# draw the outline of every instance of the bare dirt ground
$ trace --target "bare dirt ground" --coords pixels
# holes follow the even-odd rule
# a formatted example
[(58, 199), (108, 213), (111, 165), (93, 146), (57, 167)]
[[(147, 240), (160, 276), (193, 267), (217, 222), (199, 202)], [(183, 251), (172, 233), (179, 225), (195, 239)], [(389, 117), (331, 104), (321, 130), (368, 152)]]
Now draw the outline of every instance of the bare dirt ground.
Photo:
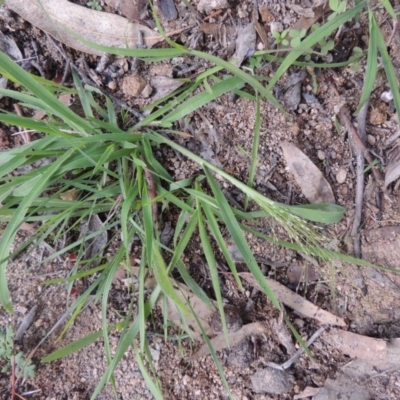
[[(268, 363), (283, 364), (299, 346), (280, 321), (280, 315), (256, 288), (245, 282), (245, 293), (240, 294), (232, 276), (221, 274), (220, 280), (227, 306), (234, 306), (232, 315), (240, 320), (238, 327), (260, 322), (263, 328), (231, 348), (220, 350), (219, 355), (234, 399), (400, 399), (399, 353), (400, 321), (400, 277), (389, 272), (340, 263), (322, 265), (293, 251), (284, 250), (249, 235), (249, 242), (266, 275), (301, 295), (317, 306), (343, 319), (347, 335), (329, 326), (311, 346), (312, 360), (303, 354), (286, 372), (271, 368)], [(276, 95), (286, 106), (293, 118), (289, 119), (265, 100), (261, 105), (261, 132), (255, 188), (272, 199), (287, 204), (307, 204), (307, 196), (288, 170), (281, 146), (281, 142), (290, 142), (303, 151), (322, 173), (332, 190), (336, 203), (345, 207), (346, 213), (342, 221), (323, 229), (326, 235), (336, 239), (332, 247), (353, 255), (353, 244), (350, 233), (354, 217), (356, 177), (354, 152), (345, 129), (337, 129), (335, 122), (339, 107), (344, 104), (353, 112), (357, 106), (362, 87), (365, 67), (362, 63), (360, 71), (353, 72), (350, 67), (336, 69), (334, 76), (323, 70), (305, 73), (300, 82), (298, 100), (288, 106), (292, 98), (285, 97), (288, 79), (301, 70), (293, 66), (276, 88)], [(56, 349), (101, 328), (101, 305), (91, 303), (79, 316), (60, 341), (56, 341), (60, 328), (36, 351), (32, 360), (36, 367), (35, 377), (19, 384), (18, 392), (28, 399), (89, 399), (107, 366), (102, 339), (63, 359), (45, 364), (39, 363), (42, 358)], [(254, 101), (226, 94), (195, 112), (179, 128), (192, 134), (190, 138), (173, 138), (190, 150), (202, 155), (243, 181), (247, 182), (253, 138), (256, 111)], [(15, 309), (14, 316), (0, 310), (0, 328), (12, 324), (14, 332), (32, 307), (38, 306), (33, 323), (15, 346), (26, 354), (30, 353), (66, 310), (67, 292), (64, 285), (42, 286), (43, 280), (65, 277), (71, 267), (67, 259), (58, 259), (46, 265), (38, 263), (51, 251), (43, 246), (33, 251), (29, 248), (8, 264), (8, 281)], [(228, 397), (216, 367), (210, 357), (190, 358), (201, 345), (163, 339), (162, 317), (154, 316), (148, 324), (151, 355), (166, 399), (224, 399)], [(372, 262), (396, 269), (400, 268), (399, 192), (397, 187), (377, 203), (373, 178), (367, 173), (365, 179), (361, 241), (362, 257)], [(64, 71), (65, 62), (50, 39), (41, 31), (18, 17), (5, 6), (1, 11), (1, 31), (13, 37), (26, 58), (37, 53), (36, 66), (30, 67), (34, 73), (51, 79)], [(392, 103), (382, 100), (381, 95), (388, 90), (386, 80), (380, 74), (371, 97), (366, 120), (367, 144), (387, 166), (396, 151), (397, 140), (391, 140), (399, 129), (397, 117)], [(178, 42), (220, 55), (227, 49), (218, 39), (198, 30), (195, 11), (200, 9), (202, 18), (214, 11), (201, 6), (204, 2), (191, 1), (193, 10), (176, 0), (177, 18), (169, 20), (159, 11), (161, 22), (166, 32), (195, 25), (173, 38)], [(134, 351), (130, 348), (115, 371), (116, 393), (109, 383), (98, 399), (152, 399), (138, 367)], [(184, 57), (159, 64), (140, 64), (134, 74), (148, 84), (155, 76), (188, 78), (209, 66), (199, 60)], [(122, 72), (105, 85), (115, 97), (138, 109), (154, 100), (153, 96), (134, 92), (138, 89), (130, 84), (132, 58), (117, 60)], [(285, 1), (258, 1), (260, 20), (269, 39), (271, 23), (280, 23), (286, 28), (294, 25), (300, 17)], [(236, 26), (252, 22), (253, 2), (231, 2), (218, 14), (208, 20), (210, 24)], [(170, 149), (160, 148), (156, 154), (175, 179), (183, 179), (199, 172), (198, 167)], [(206, 290), (210, 290), (210, 279), (203, 253), (198, 244), (192, 242), (185, 258), (187, 268)], [(130, 293), (122, 287), (114, 287), (109, 307), (108, 324), (116, 323), (127, 310)], [(362, 17), (356, 26), (345, 26), (336, 41), (336, 49), (353, 34), (358, 39), (356, 45), (364, 49), (368, 46), (367, 22)], [(321, 324), (288, 308), (286, 313), (304, 340), (309, 339)], [(99, 58), (67, 49), (68, 54), (80, 68), (96, 68)], [(13, 136), (9, 127), (2, 125), (0, 129), (0, 144), (3, 149), (21, 144), (19, 136)], [(0, 399), (10, 396), (11, 374), (0, 372)], [(400, 31), (396, 31), (390, 46), (394, 66), (399, 66)], [(225, 193), (234, 204), (243, 204), (244, 198), (229, 186), (222, 184)], [(261, 73), (267, 77), (272, 76), (277, 67), (275, 63), (265, 63)], [(382, 9), (381, 29), (386, 39), (392, 34)], [(111, 333), (111, 352), (116, 349), (119, 333)], [(16, 245), (29, 238), (29, 232), (20, 232)], [(10, 101), (4, 97), (0, 102), (2, 108), (10, 109)], [(150, 14), (144, 12), (137, 17), (151, 23)], [(313, 2), (300, 2), (297, 6), (303, 9), (311, 7)], [(116, 12), (110, 5), (103, 4), (103, 11)], [(170, 214), (164, 222), (174, 223), (176, 217)], [(239, 272), (246, 272), (245, 266), (238, 262)], [(319, 86), (317, 92), (313, 93), (314, 78)], [(272, 230), (269, 224), (258, 229)], [(105, 81), (105, 76), (98, 72), (99, 79)]]

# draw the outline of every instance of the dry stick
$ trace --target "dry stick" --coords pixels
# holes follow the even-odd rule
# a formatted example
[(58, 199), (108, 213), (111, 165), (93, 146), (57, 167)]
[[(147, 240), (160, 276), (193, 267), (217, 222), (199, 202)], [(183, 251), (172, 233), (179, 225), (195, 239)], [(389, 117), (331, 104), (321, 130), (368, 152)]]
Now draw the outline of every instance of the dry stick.
[(15, 374), (15, 358), (14, 354), (12, 354), (11, 361), (12, 365), (11, 369), (11, 400), (14, 400), (15, 396), (15, 387), (16, 383)]
[[(293, 355), (290, 359), (281, 365), (276, 364), (271, 362), (266, 363), (267, 366), (283, 371), (289, 368), (293, 363), (297, 361), (297, 360), (305, 351), (303, 347), (300, 347)], [(320, 328), (307, 340), (306, 344), (308, 348), (325, 330), (327, 328), (324, 326)]]
[[(365, 158), (369, 164), (372, 164), (374, 160), (372, 158), (370, 153), (363, 142), (360, 138), (357, 131), (351, 121), (350, 111), (346, 106), (342, 106), (338, 114), (339, 117), (342, 123), (346, 128), (350, 135), (352, 141), (362, 152)], [(380, 186), (383, 186), (384, 179), (380, 171), (376, 168), (372, 166), (372, 172), (377, 182)]]
[[(156, 188), (153, 175), (150, 170), (146, 167), (145, 166), (144, 171), (145, 175), (148, 186), (148, 190), (150, 199), (153, 200), (157, 197)], [(158, 207), (156, 202), (152, 202), (152, 211), (153, 221), (156, 222), (158, 221)], [(147, 165), (145, 158), (141, 155), (141, 160)]]
[[(364, 193), (364, 176), (365, 160), (363, 152), (359, 147), (355, 148), (357, 162), (356, 173), (356, 184), (355, 207), (355, 213), (351, 235), (353, 237), (354, 249), (354, 254), (357, 258), (361, 258), (361, 239), (359, 229), (361, 224)], [(366, 137), (366, 120), (369, 103), (368, 100), (361, 109), (357, 118), (358, 128), (358, 134), (363, 144), (365, 145)], [(353, 142), (353, 149), (355, 146)]]
[[(19, 127), (19, 131), (20, 131), (22, 137), (25, 144), (31, 142), (31, 137), (29, 133), (21, 128), (22, 127)], [(17, 114), (22, 117), (24, 116), (21, 108), (19, 104), (15, 102), (14, 107), (14, 108)]]

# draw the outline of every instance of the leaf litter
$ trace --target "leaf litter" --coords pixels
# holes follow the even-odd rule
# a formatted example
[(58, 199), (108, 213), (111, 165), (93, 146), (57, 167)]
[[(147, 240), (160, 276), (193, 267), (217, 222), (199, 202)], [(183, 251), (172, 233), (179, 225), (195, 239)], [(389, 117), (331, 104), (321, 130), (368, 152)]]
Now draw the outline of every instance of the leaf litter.
[[(300, 134), (301, 141), (304, 152), (300, 154), (296, 152), (290, 156), (295, 163), (300, 161), (305, 163), (302, 166), (303, 170), (314, 169), (310, 166), (313, 165), (320, 171), (328, 171), (328, 169), (324, 170), (324, 168), (320, 165), (316, 166), (309, 158), (307, 162), (302, 161), (304, 154), (309, 154), (310, 148), (312, 152), (314, 146), (321, 148), (330, 156), (325, 159), (327, 163), (331, 163), (333, 168), (340, 166), (338, 165), (343, 166), (341, 158), (338, 159), (338, 154), (340, 158), (340, 155), (345, 153), (344, 147), (336, 145), (338, 140), (334, 141), (327, 135), (330, 146), (323, 146), (323, 142), (324, 138), (320, 141), (312, 136), (315, 134), (320, 134), (323, 130), (324, 134), (328, 131), (324, 130), (327, 122), (323, 120), (314, 119), (310, 119), (303, 114), (302, 116), (303, 120), (302, 125), (298, 131), (297, 129), (297, 134)], [(245, 108), (241, 108), (242, 106), (240, 103), (237, 105), (228, 101), (224, 104), (217, 103), (217, 105), (225, 109), (223, 110), (215, 108), (213, 112), (220, 116), (219, 120), (221, 121), (225, 118), (226, 121), (231, 121), (225, 117), (229, 111), (233, 108), (235, 113), (240, 112), (243, 117), (243, 121), (236, 122), (236, 125), (229, 125), (230, 129), (234, 126), (238, 132), (232, 132), (233, 138), (232, 140), (237, 140), (243, 138), (247, 133), (245, 127), (246, 123), (251, 126), (251, 120), (246, 120), (250, 114)], [(218, 150), (215, 148), (215, 144), (210, 144), (209, 149), (210, 153), (213, 159), (217, 159), (220, 158), (220, 162), (225, 162), (228, 168), (232, 168), (232, 171), (239, 174), (240, 169), (246, 170), (242, 163), (241, 159), (230, 160), (224, 159), (221, 153), (221, 149), (223, 152), (223, 148)], [(258, 332), (260, 336), (269, 334), (265, 332), (265, 327), (261, 327), (258, 322), (251, 322), (245, 324), (242, 329), (245, 328), (237, 337), (241, 339), (247, 339), (251, 340), (250, 337), (256, 335)], [(276, 194), (277, 195), (283, 194), (281, 200), (283, 200), (285, 195), (285, 185), (282, 180), (287, 179), (286, 171), (282, 167), (282, 163), (281, 163), (271, 178), (272, 183), (277, 187)], [(311, 188), (307, 188), (303, 189), (305, 178), (304, 177), (302, 183), (300, 178), (298, 183), (302, 191), (299, 194), (295, 189), (295, 201), (301, 200), (302, 196), (306, 197), (310, 202), (314, 202), (307, 197), (309, 196), (314, 200), (320, 201), (320, 195), (321, 197), (320, 189)], [(339, 195), (338, 201), (341, 205), (344, 202), (349, 202), (350, 195), (346, 201), (346, 193), (337, 188), (334, 183), (330, 186), (328, 182), (327, 184), (330, 188), (330, 192), (333, 196), (329, 198), (334, 202), (333, 192), (335, 192), (335, 195)], [(287, 128), (291, 134), (291, 127), (285, 127), (285, 125), (279, 117), (268, 109), (268, 117), (271, 121), (264, 125), (264, 134), (266, 134), (267, 130), (266, 128), (271, 129), (273, 120), (278, 121), (283, 125), (282, 131)], [(176, 174), (184, 177), (188, 171), (185, 171), (185, 167), (189, 165), (184, 163), (180, 163), (176, 158), (172, 157), (174, 159), (176, 171)], [(264, 172), (269, 167), (268, 162), (269, 164), (270, 159), (267, 152), (263, 150), (259, 150), (261, 151), (260, 157), (265, 157), (260, 167), (264, 168)], [(296, 93), (303, 92), (309, 83), (306, 77), (304, 82), (299, 82), (294, 85)], [(179, 312), (175, 309), (169, 316), (176, 326), (183, 328), (180, 324)], [(224, 143), (224, 141), (228, 141), (232, 139), (223, 128), (217, 133), (221, 136), (218, 143)], [(263, 144), (268, 151), (273, 151), (278, 147), (279, 143), (275, 142), (270, 142), (266, 139)], [(297, 312), (306, 312), (306, 316), (309, 312), (312, 319), (311, 315), (319, 315), (318, 311), (313, 312), (311, 307), (308, 311), (307, 309), (310, 307), (307, 303), (303, 310)], [(222, 344), (218, 345), (216, 343), (217, 349), (221, 350), (225, 348), (223, 343), (225, 343), (225, 339), (221, 336), (220, 340)], [(318, 174), (314, 177), (312, 174), (310, 181), (315, 179), (319, 183), (323, 174), (319, 175)], [(186, 293), (186, 297), (194, 295), (187, 291), (188, 289), (183, 286), (182, 289), (182, 293)], [(206, 118), (211, 120), (209, 110), (203, 110), (204, 114)], [(294, 104), (301, 105), (301, 97), (299, 101), (297, 93), (296, 95), (296, 101), (293, 101)], [(101, 229), (101, 220), (97, 220), (98, 223), (94, 231)], [(310, 18), (313, 21), (318, 18), (318, 12), (314, 9), (314, 18)], [(193, 129), (196, 130), (198, 125), (196, 123), (195, 118), (192, 118), (193, 122)], [(303, 134), (303, 130), (309, 130), (314, 133), (310, 136), (310, 134)], [(283, 290), (282, 298), (288, 297), (286, 292)], [(222, 46), (225, 46), (224, 41), (222, 35), (222, 42), (219, 41)], [(329, 179), (329, 172), (327, 172), (324, 179)], [(337, 321), (341, 319), (336, 316), (334, 316), (334, 320)], [(244, 332), (249, 332), (253, 330), (253, 334), (244, 334)], [(103, 11), (102, 18), (108, 18)], [(136, 26), (142, 31), (142, 24)], [(252, 38), (247, 46), (251, 48)], [(292, 136), (288, 135), (284, 139), (293, 138)], [(198, 330), (196, 334), (200, 339), (200, 334)], [(238, 164), (234, 167), (232, 166), (232, 162)], [(371, 244), (373, 245), (375, 239), (371, 239)], [(315, 121), (317, 123), (312, 126), (311, 122)], [(272, 258), (276, 257), (272, 250)], [(253, 285), (257, 289), (257, 285), (253, 282), (252, 287)], [(275, 9), (274, 14), (279, 15)], [(305, 93), (309, 93), (309, 89), (307, 89)], [(317, 95), (321, 98), (321, 92)], [(204, 322), (208, 321), (208, 315)], [(313, 110), (311, 106), (308, 110)], [(347, 189), (351, 192), (351, 188), (347, 188)], [(296, 300), (292, 303), (294, 304), (298, 301)], [(312, 14), (308, 15), (305, 12), (305, 15), (309, 16)], [(92, 14), (90, 15), (94, 16), (97, 14)], [(327, 189), (323, 189), (322, 192), (323, 192)], [(314, 195), (309, 194), (314, 192)], [(150, 47), (152, 45), (146, 44)], [(301, 11), (298, 8), (297, 11)], [(331, 182), (336, 182), (331, 180), (330, 180)], [(264, 189), (261, 186), (260, 189)], [(254, 248), (257, 248), (256, 244)], [(176, 281), (174, 284), (178, 284)], [(305, 145), (303, 148), (303, 143)], [(242, 125), (239, 124), (242, 122)], [(218, 8), (219, 6), (215, 6)], [(132, 13), (132, 9), (130, 12)], [(299, 111), (299, 115), (301, 114)]]

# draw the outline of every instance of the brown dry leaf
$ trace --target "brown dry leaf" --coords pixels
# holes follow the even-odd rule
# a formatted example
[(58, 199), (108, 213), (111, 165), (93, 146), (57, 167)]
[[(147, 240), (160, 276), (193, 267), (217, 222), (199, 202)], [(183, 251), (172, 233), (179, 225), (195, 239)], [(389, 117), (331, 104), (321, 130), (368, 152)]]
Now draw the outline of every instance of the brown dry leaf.
[[(211, 340), (211, 345), (215, 351), (220, 351), (227, 347), (233, 347), (237, 345), (244, 339), (250, 336), (255, 335), (260, 335), (266, 332), (266, 327), (263, 323), (259, 322), (255, 322), (248, 324), (244, 325), (239, 331), (233, 332), (229, 334), (229, 346), (226, 342), (225, 334), (222, 333), (212, 339)], [(209, 348), (207, 344), (204, 344), (189, 360), (194, 360), (209, 354)]]
[(60, 198), (65, 201), (72, 201), (76, 200), (79, 193), (79, 191), (76, 187), (65, 192), (60, 195)]
[(268, 23), (274, 20), (275, 18), (275, 16), (269, 11), (268, 7), (264, 6), (260, 6), (259, 9), (259, 14), (260, 12), (262, 22)]
[[(316, 21), (324, 14), (324, 5), (321, 3), (325, 3), (325, 0), (320, 0), (322, 1), (316, 1), (314, 5), (313, 11), (314, 15), (313, 17), (309, 17), (303, 16), (291, 27), (291, 31), (292, 30), (302, 31), (304, 28), (307, 32)], [(289, 40), (290, 43), (291, 36), (289, 35), (287, 39)]]
[(105, 0), (105, 3), (119, 11), (121, 15), (127, 18), (132, 21), (138, 21), (141, 19), (141, 15), (145, 10), (147, 6), (147, 0)]
[[(72, 99), (72, 95), (70, 94), (61, 94), (58, 98), (62, 103), (69, 107), (71, 105)], [(47, 113), (41, 110), (36, 110), (32, 118), (38, 120), (42, 120), (45, 116), (46, 118)]]
[(286, 7), (292, 10), (297, 14), (306, 18), (314, 18), (315, 16), (313, 9), (309, 8), (304, 8), (298, 5), (292, 4), (286, 4)]
[(335, 199), (331, 187), (320, 171), (306, 155), (294, 145), (288, 142), (282, 142), (281, 146), (288, 170), (293, 174), (296, 182), (300, 187), (304, 195), (310, 203), (335, 203)]
[(400, 148), (395, 148), (391, 153), (389, 162), (386, 168), (385, 173), (385, 188), (400, 177)]
[(94, 49), (86, 45), (71, 35), (70, 30), (85, 40), (104, 46), (120, 48), (136, 48), (141, 39), (139, 36), (143, 37), (143, 44), (150, 48), (155, 44), (163, 40), (162, 36), (157, 34), (147, 27), (136, 23), (117, 15), (94, 10), (76, 5), (65, 0), (6, 0), (6, 6), (40, 29), (50, 34), (68, 46), (80, 51), (96, 55), (100, 55), (104, 53)]
[(336, 348), (343, 353), (353, 358), (356, 358), (365, 362), (368, 364), (376, 366), (383, 366), (387, 365), (388, 359), (388, 354), (386, 342), (384, 340), (372, 338), (339, 329), (332, 329), (328, 332), (325, 332), (323, 336), (322, 335), (323, 340)]
[[(347, 326), (343, 319), (334, 315), (327, 311), (323, 310), (279, 283), (271, 279), (265, 278), (267, 283), (279, 301), (289, 307), (308, 318), (312, 318), (320, 322), (322, 325), (327, 324), (335, 325), (344, 327)], [(260, 285), (251, 273), (243, 273), (238, 274), (250, 284), (262, 292), (263, 290)]]

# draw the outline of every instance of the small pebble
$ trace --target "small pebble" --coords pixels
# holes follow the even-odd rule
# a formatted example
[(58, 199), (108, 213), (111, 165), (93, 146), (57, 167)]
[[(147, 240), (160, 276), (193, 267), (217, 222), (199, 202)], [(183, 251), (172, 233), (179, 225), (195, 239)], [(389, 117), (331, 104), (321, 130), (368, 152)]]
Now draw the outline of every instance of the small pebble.
[(37, 319), (39, 320), (35, 321), (34, 325), (36, 326), (34, 327), (39, 327), (43, 325), (43, 320), (41, 319)]
[(381, 95), (381, 100), (387, 103), (391, 102), (393, 99), (393, 95), (391, 91), (391, 90), (387, 91), (384, 91)]
[(370, 134), (367, 135), (367, 140), (368, 144), (371, 144), (369, 145), (374, 146), (376, 143), (376, 137)]
[(320, 150), (319, 149), (317, 154), (318, 158), (318, 159), (323, 160), (326, 158), (326, 155), (324, 151)]
[(346, 170), (342, 169), (336, 174), (336, 179), (339, 184), (341, 184), (345, 182), (347, 175), (347, 174)]
[(110, 81), (107, 86), (109, 86), (107, 87), (111, 90), (115, 90), (117, 88), (117, 84), (116, 81), (112, 80), (114, 81)]

